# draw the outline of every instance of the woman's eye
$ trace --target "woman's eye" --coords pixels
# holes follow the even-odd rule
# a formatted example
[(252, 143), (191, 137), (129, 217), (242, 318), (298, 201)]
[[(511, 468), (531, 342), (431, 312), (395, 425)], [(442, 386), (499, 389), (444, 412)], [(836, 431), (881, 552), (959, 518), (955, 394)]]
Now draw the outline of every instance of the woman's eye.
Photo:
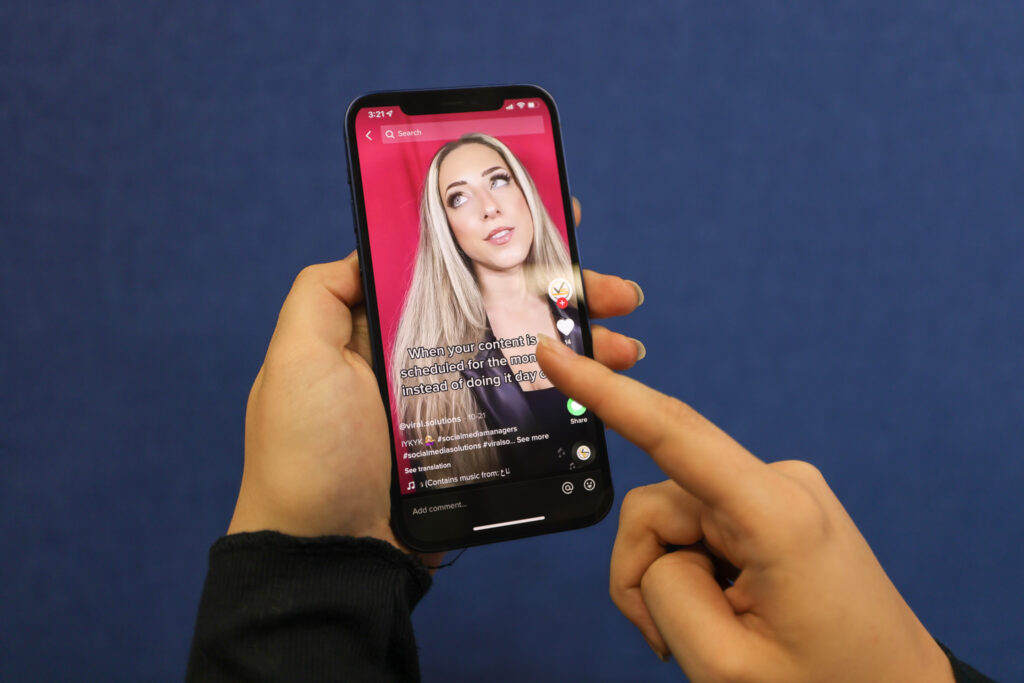
[(466, 196), (462, 193), (455, 193), (450, 195), (448, 199), (448, 204), (450, 208), (457, 208), (463, 205), (467, 200)]
[(509, 176), (504, 174), (500, 174), (492, 176), (491, 181), (491, 187), (492, 189), (504, 186), (509, 184), (510, 180)]

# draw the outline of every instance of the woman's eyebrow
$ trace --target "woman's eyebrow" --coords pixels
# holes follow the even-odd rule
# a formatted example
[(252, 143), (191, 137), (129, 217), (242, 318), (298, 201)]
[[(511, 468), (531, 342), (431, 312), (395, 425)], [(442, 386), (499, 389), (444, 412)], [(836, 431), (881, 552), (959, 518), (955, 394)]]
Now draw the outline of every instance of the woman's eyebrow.
[[(495, 171), (503, 171), (506, 169), (502, 166), (494, 166), (482, 172), (480, 176), (484, 177)], [(445, 192), (446, 192), (455, 186), (468, 184), (466, 180), (459, 180), (451, 183), (445, 188)]]

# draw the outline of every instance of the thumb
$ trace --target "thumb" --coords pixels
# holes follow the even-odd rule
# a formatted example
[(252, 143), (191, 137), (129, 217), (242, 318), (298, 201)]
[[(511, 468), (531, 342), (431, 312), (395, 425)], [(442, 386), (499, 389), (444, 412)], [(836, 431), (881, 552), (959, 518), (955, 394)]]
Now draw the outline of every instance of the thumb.
[(363, 295), (357, 254), (353, 252), (343, 260), (308, 266), (298, 274), (282, 306), (274, 334), (274, 340), (297, 338), (304, 341), (311, 335), (339, 349), (347, 345), (351, 338), (352, 330), (351, 309), (362, 302)]
[(742, 680), (746, 663), (756, 661), (749, 650), (757, 645), (755, 634), (747, 629), (735, 612), (715, 578), (713, 562), (704, 551), (691, 547), (666, 554), (653, 563), (646, 571), (641, 581), (641, 594), (652, 620), (679, 664), (692, 680)]

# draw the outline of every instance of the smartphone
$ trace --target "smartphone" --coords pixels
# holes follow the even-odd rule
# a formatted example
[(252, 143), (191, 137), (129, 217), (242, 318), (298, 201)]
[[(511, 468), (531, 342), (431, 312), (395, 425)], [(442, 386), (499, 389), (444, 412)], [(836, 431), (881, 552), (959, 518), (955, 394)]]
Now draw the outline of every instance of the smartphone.
[(345, 117), (349, 176), (374, 365), (389, 418), (392, 441), (392, 524), (398, 538), (417, 551), (445, 550), (583, 527), (603, 519), (614, 498), (602, 423), (587, 408), (555, 389), (536, 363), (537, 334), (543, 334), (592, 356), (592, 344), (555, 102), (545, 90), (531, 85), (373, 93), (354, 99)]

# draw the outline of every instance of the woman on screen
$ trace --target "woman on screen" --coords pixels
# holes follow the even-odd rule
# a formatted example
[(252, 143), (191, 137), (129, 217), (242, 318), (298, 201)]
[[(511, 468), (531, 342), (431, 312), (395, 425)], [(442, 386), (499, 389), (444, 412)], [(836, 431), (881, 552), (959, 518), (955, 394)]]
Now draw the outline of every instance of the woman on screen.
[[(473, 132), (441, 147), (429, 166), (420, 203), (420, 239), (411, 284), (400, 317), (392, 360), (392, 392), (398, 402), (400, 422), (422, 425), (405, 430), (405, 437), (433, 441), (437, 447), (457, 446), (505, 438), (516, 444), (516, 435), (528, 436), (543, 428), (536, 415), (565, 415), (565, 399), (539, 371), (530, 337), (542, 333), (582, 350), (582, 336), (571, 290), (560, 308), (549, 294), (549, 285), (556, 280), (574, 282), (566, 244), (545, 208), (530, 175), (508, 148), (496, 138)], [(441, 377), (464, 381), (468, 388), (407, 396), (410, 381), (399, 379), (399, 370), (424, 363), (411, 359), (408, 349), (447, 347), (472, 344), (472, 352), (442, 359), (448, 362), (464, 361), (462, 372)], [(453, 463), (446, 476), (510, 466), (512, 476), (556, 467), (556, 463), (507, 462), (515, 448), (473, 448), (439, 458)], [(518, 429), (503, 436), (457, 438), (477, 431), (503, 429), (512, 426)], [(436, 376), (422, 382), (439, 382)], [(419, 460), (423, 465), (437, 458)]]

